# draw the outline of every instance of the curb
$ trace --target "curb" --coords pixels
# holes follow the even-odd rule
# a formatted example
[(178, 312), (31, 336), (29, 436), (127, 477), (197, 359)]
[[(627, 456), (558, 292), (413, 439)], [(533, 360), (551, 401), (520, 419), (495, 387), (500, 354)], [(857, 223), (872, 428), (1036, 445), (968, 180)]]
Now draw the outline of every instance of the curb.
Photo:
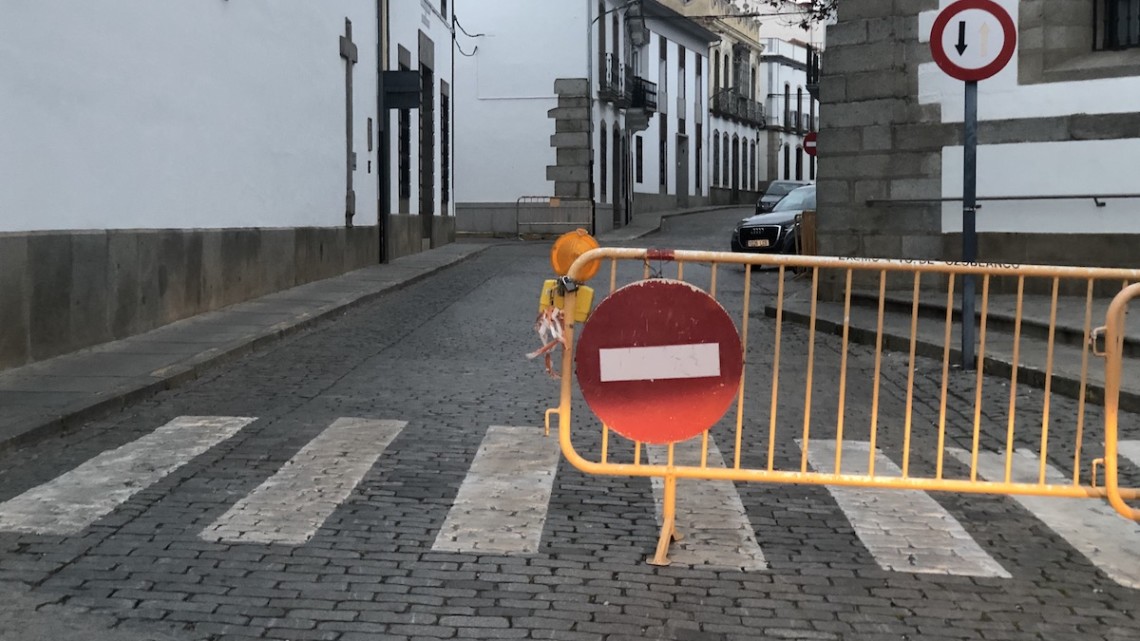
[(272, 328), (244, 342), (214, 353), (194, 363), (167, 367), (160, 380), (118, 392), (80, 404), (58, 416), (39, 422), (17, 435), (0, 441), (0, 452), (34, 444), (68, 433), (83, 423), (110, 415), (166, 390), (173, 389), (197, 379), (204, 373), (218, 366), (229, 363), (270, 346), (321, 323), (343, 315), (350, 310), (369, 303), (385, 295), (401, 290), (437, 273), (460, 264), (483, 253), (493, 245), (487, 245), (445, 264), (432, 267), (405, 280), (385, 286), (381, 289), (363, 294), (357, 298), (338, 303), (333, 307), (295, 321), (284, 327)]

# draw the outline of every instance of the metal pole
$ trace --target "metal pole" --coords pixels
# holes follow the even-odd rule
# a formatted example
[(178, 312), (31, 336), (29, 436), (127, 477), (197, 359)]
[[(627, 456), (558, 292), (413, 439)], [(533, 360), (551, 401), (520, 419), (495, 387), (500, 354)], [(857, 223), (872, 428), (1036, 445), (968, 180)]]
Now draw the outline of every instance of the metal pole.
[[(964, 144), (963, 220), (962, 243), (962, 261), (969, 263), (977, 261), (976, 214), (976, 157), (977, 135), (977, 81), (966, 81), (965, 87)], [(962, 349), (962, 367), (967, 370), (975, 368), (975, 281), (973, 275), (965, 275), (962, 295), (962, 320), (961, 327)]]

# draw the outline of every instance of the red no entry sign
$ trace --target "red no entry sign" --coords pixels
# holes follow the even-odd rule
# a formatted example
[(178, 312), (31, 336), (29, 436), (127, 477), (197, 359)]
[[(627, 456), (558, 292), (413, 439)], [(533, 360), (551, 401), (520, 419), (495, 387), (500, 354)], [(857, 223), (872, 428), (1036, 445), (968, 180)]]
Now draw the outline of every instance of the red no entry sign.
[(817, 152), (817, 132), (810, 132), (804, 137), (803, 147), (804, 151), (810, 156), (816, 156)]
[(957, 0), (941, 11), (936, 17), (930, 36), (930, 44), (932, 55), (939, 68), (952, 77), (964, 81), (980, 81), (995, 75), (1009, 63), (1016, 48), (1017, 29), (1009, 14), (1003, 7), (992, 0)]
[(680, 281), (661, 279), (636, 282), (616, 291), (600, 303), (583, 328), (576, 350), (577, 376), (582, 393), (590, 407), (609, 428), (630, 439), (652, 444), (675, 443), (698, 435), (711, 427), (727, 412), (738, 390), (742, 371), (742, 345), (735, 324), (717, 301), (696, 287)]

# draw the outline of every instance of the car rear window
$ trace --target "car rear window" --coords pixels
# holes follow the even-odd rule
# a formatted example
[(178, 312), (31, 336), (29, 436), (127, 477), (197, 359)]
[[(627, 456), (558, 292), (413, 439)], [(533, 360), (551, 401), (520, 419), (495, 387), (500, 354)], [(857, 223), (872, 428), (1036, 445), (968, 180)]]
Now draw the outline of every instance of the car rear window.
[(795, 183), (775, 182), (769, 186), (765, 192), (765, 196), (782, 196), (788, 193), (792, 190), (803, 185)]

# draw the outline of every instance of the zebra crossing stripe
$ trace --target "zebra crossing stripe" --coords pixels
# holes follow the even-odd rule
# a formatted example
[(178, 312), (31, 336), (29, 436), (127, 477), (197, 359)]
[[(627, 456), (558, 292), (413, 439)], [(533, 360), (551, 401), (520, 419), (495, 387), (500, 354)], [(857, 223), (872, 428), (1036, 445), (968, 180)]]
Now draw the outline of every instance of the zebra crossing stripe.
[(515, 554), (532, 554), (538, 551), (561, 451), (557, 439), (544, 437), (539, 428), (531, 427), (491, 426), (485, 436), (432, 547), (434, 551)]
[[(1113, 580), (1126, 587), (1140, 589), (1140, 524), (1120, 517), (1111, 507), (1099, 500), (1014, 495), (1010, 497), (1044, 523)], [(1026, 450), (1018, 450), (1014, 453), (1011, 480), (1015, 482), (1037, 483), (1039, 471), (1039, 454)], [(978, 458), (978, 474), (990, 480), (1005, 479), (1005, 455), (993, 452), (980, 452)], [(1069, 478), (1051, 465), (1047, 465), (1046, 478), (1047, 483), (1065, 484), (1071, 482)], [(947, 452), (965, 465), (970, 465), (971, 452), (955, 448), (947, 448)]]
[[(676, 525), (683, 538), (670, 547), (669, 558), (673, 564), (712, 568), (757, 571), (767, 569), (767, 563), (734, 483), (730, 481), (678, 479), (676, 498)], [(701, 438), (697, 437), (674, 445), (674, 461), (675, 465), (700, 466)], [(709, 435), (707, 466), (725, 468), (724, 461), (713, 437)], [(651, 464), (663, 465), (667, 463), (667, 447), (649, 446), (646, 450)], [(661, 507), (664, 495), (664, 483), (662, 478), (652, 478), (652, 485), (657, 507), (657, 517), (659, 524), (662, 518)]]
[[(904, 572), (1010, 578), (1010, 574), (977, 544), (960, 523), (936, 501), (925, 492), (836, 486), (827, 487), (864, 545), (883, 569)], [(843, 474), (867, 475), (870, 446), (868, 442), (844, 441)], [(812, 466), (817, 470), (834, 471), (835, 443), (815, 441), (809, 444), (808, 455)], [(902, 476), (901, 470), (880, 451), (876, 451), (876, 476)]]
[(256, 418), (244, 417), (204, 416), (184, 416), (176, 418), (147, 435), (113, 450), (104, 452), (73, 469), (0, 505), (0, 530), (60, 535), (75, 534), (107, 514), (139, 492), (153, 484), (215, 445), (231, 437)]
[(378, 458), (406, 425), (404, 421), (342, 418), (336, 420), (288, 461), (270, 478), (237, 503), (198, 535), (201, 539), (212, 541), (300, 545), (312, 538), (335, 508), (347, 498)]
[(1118, 453), (1125, 458), (1138, 467), (1140, 467), (1140, 440), (1122, 440), (1118, 442)]

